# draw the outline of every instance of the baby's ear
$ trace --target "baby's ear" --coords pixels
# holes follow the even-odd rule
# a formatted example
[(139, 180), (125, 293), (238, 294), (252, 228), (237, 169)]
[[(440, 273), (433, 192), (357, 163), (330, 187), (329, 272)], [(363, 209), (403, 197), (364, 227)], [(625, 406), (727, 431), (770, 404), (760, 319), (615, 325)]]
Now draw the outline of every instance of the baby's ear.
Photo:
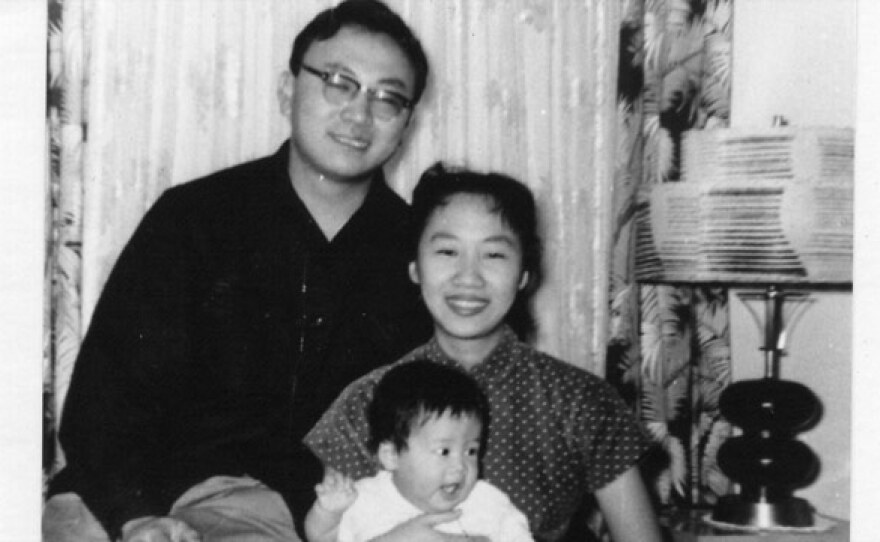
[(381, 465), (384, 470), (393, 471), (397, 469), (399, 456), (396, 448), (393, 443), (387, 441), (380, 443), (377, 453), (378, 459)]

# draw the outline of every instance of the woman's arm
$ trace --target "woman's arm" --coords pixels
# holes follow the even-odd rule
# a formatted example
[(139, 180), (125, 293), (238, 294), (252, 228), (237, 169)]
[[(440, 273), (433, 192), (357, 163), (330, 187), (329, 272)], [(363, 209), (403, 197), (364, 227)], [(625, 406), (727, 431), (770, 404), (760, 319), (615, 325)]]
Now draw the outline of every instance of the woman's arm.
[(595, 495), (604, 517), (608, 523), (612, 538), (616, 542), (662, 542), (659, 525), (651, 502), (637, 466), (633, 466), (622, 474), (609, 484), (596, 491)]

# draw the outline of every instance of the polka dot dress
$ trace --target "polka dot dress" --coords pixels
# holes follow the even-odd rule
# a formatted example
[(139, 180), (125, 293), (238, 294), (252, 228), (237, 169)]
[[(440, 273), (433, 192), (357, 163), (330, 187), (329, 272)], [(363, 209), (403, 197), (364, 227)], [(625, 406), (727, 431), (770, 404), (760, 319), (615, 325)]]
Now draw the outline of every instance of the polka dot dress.
[[(555, 540), (562, 537), (570, 519), (584, 496), (606, 485), (633, 465), (647, 448), (648, 442), (629, 410), (610, 385), (595, 375), (555, 359), (517, 341), (515, 334), (507, 328), (501, 343), (486, 360), (470, 371), (488, 396), (491, 410), (487, 448), (483, 460), (483, 477), (507, 493), (513, 503), (527, 515), (535, 540)], [(366, 447), (368, 432), (365, 410), (377, 382), (389, 367), (385, 367), (372, 372), (349, 386), (306, 437), (306, 442), (325, 463), (356, 478), (375, 474), (376, 466)], [(454, 366), (459, 365), (443, 353), (435, 340), (409, 354), (398, 363), (421, 359)]]

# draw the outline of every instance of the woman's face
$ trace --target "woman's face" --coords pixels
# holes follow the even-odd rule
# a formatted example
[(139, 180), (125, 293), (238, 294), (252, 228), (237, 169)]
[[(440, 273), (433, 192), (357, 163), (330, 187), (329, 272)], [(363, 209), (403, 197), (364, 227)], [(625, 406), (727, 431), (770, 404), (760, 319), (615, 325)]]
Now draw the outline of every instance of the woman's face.
[(492, 201), (483, 196), (464, 194), (452, 195), (446, 205), (435, 209), (430, 217), (420, 238), (416, 262), (410, 263), (410, 277), (421, 286), (421, 294), (435, 322), (435, 334), (444, 350), (451, 355), (473, 352), (486, 353), (498, 343), (505, 318), (519, 291), (525, 284), (527, 278), (522, 266), (522, 249), (518, 237), (502, 220), (500, 214), (492, 211)]

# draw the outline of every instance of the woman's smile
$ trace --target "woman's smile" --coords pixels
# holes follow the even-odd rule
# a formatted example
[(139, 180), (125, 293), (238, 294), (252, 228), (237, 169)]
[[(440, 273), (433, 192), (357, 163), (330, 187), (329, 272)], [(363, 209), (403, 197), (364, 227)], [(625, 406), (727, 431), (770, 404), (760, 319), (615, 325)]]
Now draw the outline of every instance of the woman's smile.
[(488, 306), (490, 302), (488, 298), (472, 295), (459, 294), (447, 296), (446, 300), (451, 310), (464, 317), (471, 316), (479, 313)]

